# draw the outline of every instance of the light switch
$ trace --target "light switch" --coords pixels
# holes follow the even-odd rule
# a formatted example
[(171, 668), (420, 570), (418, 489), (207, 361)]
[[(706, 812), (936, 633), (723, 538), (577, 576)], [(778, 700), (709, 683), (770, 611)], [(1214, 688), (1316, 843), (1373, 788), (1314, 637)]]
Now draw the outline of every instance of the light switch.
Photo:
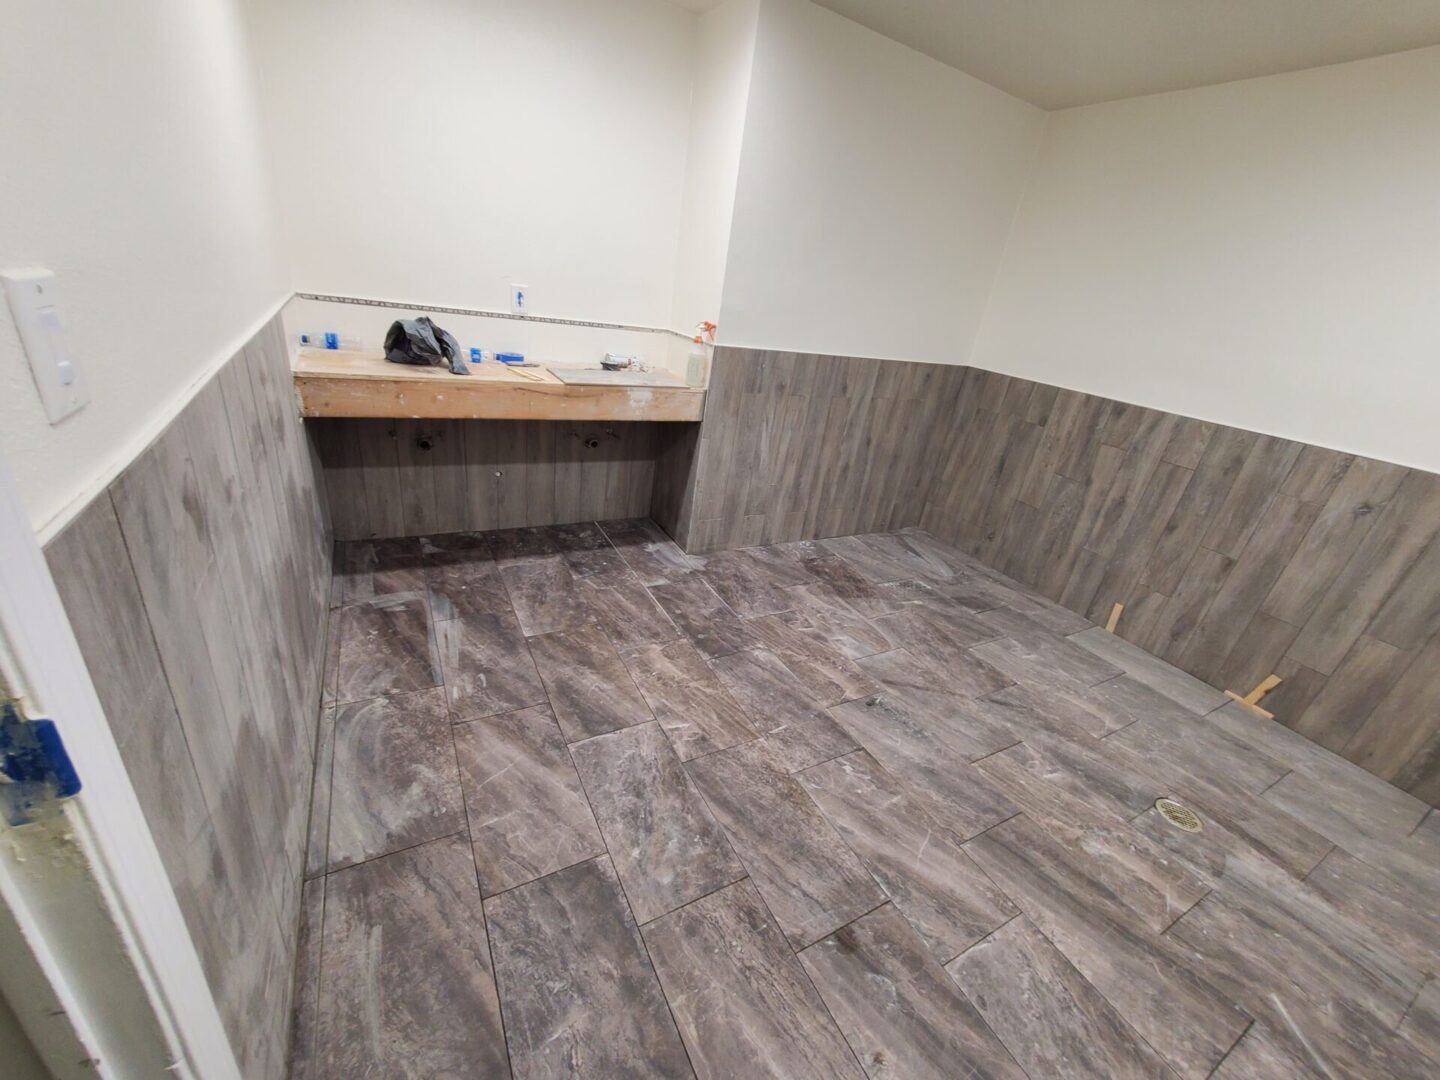
[(70, 352), (65, 332), (58, 289), (53, 272), (42, 270), (26, 270), (1, 273), (7, 298), (50, 423), (55, 424), (87, 403), (88, 395), (78, 365)]

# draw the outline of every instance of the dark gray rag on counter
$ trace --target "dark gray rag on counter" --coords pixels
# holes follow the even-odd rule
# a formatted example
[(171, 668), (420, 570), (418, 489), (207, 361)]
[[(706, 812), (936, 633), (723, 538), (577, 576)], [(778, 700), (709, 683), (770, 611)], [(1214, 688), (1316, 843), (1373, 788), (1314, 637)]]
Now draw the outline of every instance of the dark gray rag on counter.
[(385, 346), (386, 359), (393, 363), (430, 366), (447, 363), (452, 374), (469, 375), (470, 371), (462, 356), (459, 344), (450, 333), (435, 325), (430, 318), (423, 316), (413, 320), (396, 320), (386, 333)]

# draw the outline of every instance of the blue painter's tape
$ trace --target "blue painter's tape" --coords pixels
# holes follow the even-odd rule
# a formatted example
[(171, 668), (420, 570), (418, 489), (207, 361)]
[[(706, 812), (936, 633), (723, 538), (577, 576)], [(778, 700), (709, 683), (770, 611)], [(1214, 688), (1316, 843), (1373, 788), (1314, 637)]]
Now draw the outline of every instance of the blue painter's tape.
[(81, 781), (53, 721), (45, 718), (28, 721), (19, 716), (12, 704), (7, 702), (0, 709), (0, 771), (9, 782), (0, 785), (0, 811), (11, 826), (25, 824), (33, 820), (35, 809), (47, 802), (76, 795), (82, 788)]

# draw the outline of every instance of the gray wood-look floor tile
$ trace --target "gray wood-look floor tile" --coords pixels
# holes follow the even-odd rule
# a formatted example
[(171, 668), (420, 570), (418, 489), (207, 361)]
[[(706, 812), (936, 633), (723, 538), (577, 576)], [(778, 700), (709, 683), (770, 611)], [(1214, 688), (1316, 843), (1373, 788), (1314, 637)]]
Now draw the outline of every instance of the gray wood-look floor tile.
[(1440, 1066), (1440, 981), (1431, 980), (1416, 998), (1399, 1030), (1399, 1034), (1421, 1053), (1427, 1056), (1434, 1065)]
[(793, 610), (806, 618), (824, 640), (841, 655), (852, 660), (890, 649), (888, 637), (875, 627), (858, 609), (838, 595), (828, 584), (818, 583), (791, 586), (785, 590)]
[(435, 689), (347, 703), (336, 710), (334, 721), (334, 748), (328, 838), (328, 866), (333, 869), (464, 830), (466, 824), (444, 691)]
[(644, 926), (643, 934), (696, 1071), (700, 1078), (772, 1077), (778, 1080), (839, 1080), (864, 1076), (751, 880), (736, 883)]
[(752, 724), (762, 735), (780, 763), (791, 773), (856, 749), (858, 745), (848, 732), (813, 701), (804, 685), (781, 659), (766, 649), (740, 651), (711, 661), (711, 667), (734, 699), (748, 712)]
[(821, 546), (841, 559), (863, 578), (873, 584), (896, 581), (915, 576), (915, 563), (897, 557), (895, 553), (877, 549), (860, 536), (832, 537), (821, 541)]
[(469, 615), (436, 623), (435, 627), (448, 701), (453, 720), (460, 721), (516, 710), (546, 702), (545, 691), (520, 628), (514, 616), (502, 613)]
[[(345, 544), (338, 549), (328, 638), (321, 719), (309, 836), (281, 821), (294, 874), (316, 875), (292, 901), (252, 852), (261, 921), (301, 927), (291, 1075), (506, 1075), (510, 1058), (518, 1075), (838, 1076), (969, 1075), (1217, 1077), (1429, 1076), (1440, 1063), (1440, 915), (1440, 813), (948, 545), (917, 531), (788, 543), (691, 559), (649, 522), (632, 520)], [(1017, 509), (1018, 524), (976, 517), (979, 550), (1019, 545), (1047, 514)], [(291, 953), (267, 946), (246, 956), (246, 985), (272, 984)], [(1160, 794), (1182, 799), (1205, 821), (1201, 833), (1179, 832), (1152, 808)], [(1065, 600), (1132, 571), (1097, 556), (1094, 576), (1076, 562)], [(268, 1073), (283, 1034), (255, 1026), (241, 1059)], [(1086, 514), (1122, 515), (1135, 490), (1098, 493)], [(1314, 457), (1295, 490), (1333, 486), (1329, 458)], [(237, 942), (257, 936), (232, 900), (218, 919)], [(203, 929), (207, 971), (222, 961), (227, 931)], [(1140, 439), (1139, 410), (1107, 426), (1114, 438)], [(248, 1001), (219, 998), (228, 1025), (244, 1027)], [(986, 393), (1001, 408), (1012, 379), (985, 375)], [(1119, 630), (1148, 618), (1144, 600), (1133, 595)]]
[(815, 807), (801, 784), (776, 766), (764, 748), (753, 742), (688, 762), (685, 767), (723, 828), (789, 940), (800, 949), (885, 901), (885, 896), (860, 862)]
[(672, 620), (693, 642), (698, 650), (708, 659), (725, 655), (756, 644), (753, 633), (698, 574), (691, 574), (650, 588), (651, 593)]
[(498, 566), (486, 551), (473, 553), (447, 553), (431, 556), (425, 569), (425, 581), (433, 617), (438, 622), (470, 614), (510, 614), (511, 608), (508, 593), (501, 578)]
[(856, 660), (857, 666), (893, 690), (936, 692), (971, 698), (989, 695), (1014, 684), (1013, 680), (967, 651), (962, 651), (947, 663), (937, 663), (902, 647)]
[(1305, 951), (1308, 957), (1320, 957), (1328, 976), (1359, 1004), (1380, 1019), (1388, 1028), (1397, 1024), (1425, 980), (1425, 971), (1412, 955), (1397, 950), (1365, 922), (1350, 918), (1307, 882), (1298, 881), (1268, 861), (1247, 854), (1230, 861), (1214, 884), (1215, 892), (1262, 925), (1266, 934)]
[(387, 693), (424, 689), (437, 685), (441, 680), (436, 644), (423, 592), (393, 594), (345, 607), (338, 612), (339, 653), (337, 667), (337, 699), (343, 703)]
[(800, 958), (863, 1067), (871, 1077), (902, 1076), (940, 1080), (958, 1075), (983, 1079), (1025, 1080), (1022, 1070), (894, 907), (888, 904), (843, 927), (800, 953)]
[(969, 762), (994, 750), (976, 740), (976, 728), (963, 716), (910, 708), (906, 701), (889, 701), (891, 695), (883, 694), (875, 698), (845, 703), (830, 710), (833, 717), (884, 767), (901, 780), (908, 792), (917, 797), (935, 820), (962, 841), (1016, 813), (1018, 809), (996, 789)]
[(977, 767), (1016, 803), (1051, 817), (1073, 816), (1106, 823), (1125, 823), (1148, 810), (1166, 789), (1164, 784), (1107, 755), (1105, 745), (1030, 733), (1023, 742), (976, 763)]
[(318, 1027), (325, 884), (325, 877), (305, 881), (303, 889), (300, 927), (296, 947), (295, 997), (288, 1058), (287, 1075), (291, 1080), (319, 1080), (315, 1041)]
[(572, 755), (636, 919), (642, 924), (733, 882), (746, 875), (717, 822), (691, 784), (662, 729), (653, 722), (590, 738), (571, 747)]
[(1331, 851), (1305, 879), (1306, 884), (1354, 924), (1366, 928), (1388, 944), (1397, 955), (1407, 958), (1421, 969), (1440, 977), (1440, 912), (1431, 900), (1432, 891), (1414, 881), (1372, 865), (1338, 846)]
[(797, 774), (818, 806), (922, 938), (934, 958), (944, 963), (1015, 915), (1018, 910), (973, 863), (954, 839), (938, 826), (920, 804), (865, 751), (858, 751)]
[(701, 575), (722, 600), (740, 617), (746, 619), (788, 610), (791, 602), (789, 597), (772, 578), (763, 563), (753, 555), (751, 548), (721, 552), (705, 557), (705, 565)]
[(1070, 640), (1119, 668), (1132, 678), (1144, 683), (1192, 712), (1203, 715), (1231, 700), (1221, 692), (1101, 627), (1095, 627), (1072, 636)]
[(1198, 721), (1177, 724), (1168, 718), (1151, 716), (1141, 719), (1106, 738), (1106, 746), (1125, 748), (1141, 759), (1163, 758), (1170, 770), (1183, 770), (1191, 777), (1241, 789), (1252, 794), (1263, 792), (1290, 771), (1287, 766), (1254, 747), (1232, 738), (1221, 729)]
[(1396, 821), (1404, 819), (1404, 806), (1388, 806), (1391, 800), (1356, 801), (1355, 792), (1297, 769), (1266, 790), (1257, 802), (1288, 821), (1303, 822), (1307, 833), (1316, 834), (1397, 877), (1423, 888), (1440, 889), (1440, 862), (1433, 847), (1418, 841), (1422, 832), (1403, 837), (1391, 831)]
[(439, 840), (333, 874), (326, 881), (319, 1028), (315, 1040), (318, 1077), (430, 1077), (442, 1076), (509, 1077), (509, 1073), (484, 918), (469, 847), (462, 837)]
[(481, 888), (487, 896), (603, 853), (605, 846), (560, 730), (548, 705), (460, 724), (453, 731)]
[[(1305, 823), (1237, 785), (1196, 776), (1187, 769), (1169, 761), (1163, 749), (1154, 754), (1136, 754), (1107, 738), (1105, 752), (1115, 765), (1136, 776), (1152, 776), (1166, 788), (1165, 794), (1186, 804), (1204, 820), (1208, 833), (1212, 824), (1221, 826), (1227, 845), (1239, 845), (1272, 860), (1299, 877), (1309, 872), (1329, 851), (1333, 843)], [(1191, 846), (1202, 858), (1211, 838), (1204, 832), (1194, 835)], [(1213, 855), (1223, 860), (1226, 852), (1223, 847)], [(1155, 831), (1164, 836), (1165, 830), (1154, 824)], [(1150, 812), (1136, 823), (1148, 822)]]
[[(1233, 700), (1207, 716), (1206, 723), (1221, 730), (1236, 741), (1302, 775), (1292, 781), (1291, 788), (1306, 784), (1319, 785), (1332, 815), (1343, 819), (1353, 830), (1379, 841), (1399, 841), (1411, 834), (1431, 808), (1427, 804), (1348, 761), (1328, 751), (1284, 725), (1264, 717)], [(1276, 800), (1283, 806), (1283, 797)]]
[[(1027, 836), (992, 830), (966, 844), (966, 850), (1080, 972), (1182, 1077), (1206, 1077), (1242, 1034), (1251, 1018), (1188, 968), (1177, 961), (1161, 940), (1093, 905), (1091, 897), (1073, 896), (1055, 875), (1049, 861), (1032, 853)], [(1176, 1015), (1185, 1016), (1185, 1024), (1173, 1023)]]
[(500, 572), (520, 626), (527, 637), (575, 628), (590, 621), (591, 616), (563, 555), (520, 556), (510, 561), (500, 561)]
[(660, 585), (700, 568), (703, 561), (687, 555), (657, 526), (647, 519), (627, 519), (598, 522), (599, 526), (645, 586)]
[[(1085, 689), (1123, 674), (1120, 669), (1069, 643), (1067, 639), (1057, 638), (1042, 629), (1019, 636), (1004, 637), (974, 645), (972, 650), (975, 655), (1016, 681), (1067, 689)], [(1025, 617), (1000, 609), (976, 617), (985, 620), (992, 620), (997, 628)], [(1002, 610), (1008, 617), (1003, 620), (996, 618)]]
[(652, 715), (615, 647), (601, 630), (592, 626), (576, 630), (551, 633), (530, 638), (530, 650), (554, 711), (567, 740), (572, 742), (651, 720)]
[(485, 914), (490, 930), (507, 1043), (516, 1074), (522, 1077), (690, 1077), (693, 1073), (641, 938), (609, 859), (601, 857), (565, 869), (485, 900)]
[(341, 543), (336, 546), (330, 602), (333, 608), (399, 593), (419, 592), (425, 589), (425, 560), (418, 537), (396, 539), (356, 541)]
[(1064, 738), (1081, 741), (1099, 738), (1130, 723), (1131, 719), (1117, 716), (1114, 711), (1089, 697), (1089, 691), (1071, 690), (1017, 683), (986, 697), (987, 714), (998, 718), (997, 722), (1018, 739), (1039, 732), (1049, 732)]
[(311, 808), (307, 841), (305, 877), (309, 879), (325, 872), (328, 859), (328, 838), (334, 743), (334, 723), (335, 709), (326, 707), (323, 712), (317, 746), (315, 769), (311, 793)]
[(1154, 1080), (1173, 1076), (1162, 1060), (1026, 917), (1012, 920), (947, 966), (948, 971), (1030, 1076), (1074, 1080), (1102, 1077), (1118, 1080)]
[(695, 647), (687, 640), (650, 645), (622, 652), (622, 658), (651, 709), (683, 761), (757, 738), (759, 734), (751, 724), (747, 713), (728, 693)]
[(895, 612), (872, 619), (872, 625), (885, 635), (892, 648), (903, 648), (943, 668), (947, 668), (960, 663), (968, 647), (997, 639), (995, 631), (959, 609), (951, 613), (944, 613), (919, 604), (909, 603)]
[(1264, 917), (1236, 902), (1219, 888), (1177, 922), (1165, 938), (1190, 967), (1203, 973), (1216, 989), (1261, 1020), (1293, 1056), (1318, 1066), (1322, 1076), (1422, 1076), (1419, 1053), (1393, 1035), (1398, 1016), (1386, 1022), (1376, 1018), (1374, 1003), (1342, 972), (1331, 967), (1335, 954), (1314, 937), (1303, 939), (1275, 933)]
[(632, 575), (626, 578), (583, 579), (580, 583), (582, 596), (593, 620), (618, 648), (631, 648), (649, 644), (673, 641), (681, 637), (681, 632), (647, 589)]
[(1212, 1074), (1211, 1080), (1324, 1080), (1319, 1072), (1294, 1057), (1270, 1032), (1266, 1025), (1256, 1021)]
[(752, 619), (749, 624), (762, 646), (777, 655), (804, 686), (812, 702), (823, 707), (864, 696), (878, 690), (878, 684), (860, 668), (829, 645), (820, 631), (804, 616), (789, 612)]
[(880, 590), (846, 561), (838, 556), (827, 553), (802, 558), (803, 564), (821, 586), (867, 618), (883, 615), (898, 610), (900, 603)]

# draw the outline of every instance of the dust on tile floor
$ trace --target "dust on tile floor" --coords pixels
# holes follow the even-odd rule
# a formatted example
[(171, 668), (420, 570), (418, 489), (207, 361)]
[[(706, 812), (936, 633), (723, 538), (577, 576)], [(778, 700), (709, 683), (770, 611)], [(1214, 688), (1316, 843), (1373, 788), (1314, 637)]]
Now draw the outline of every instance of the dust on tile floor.
[[(1184, 1077), (1433, 1077), (1440, 1068), (1440, 821), (1427, 806), (918, 530), (687, 556), (649, 521), (632, 520), (341, 545), (333, 591), (325, 726), (314, 803), (292, 1059), (294, 1077)], [(1200, 833), (1176, 830), (1152, 806), (1167, 795), (1201, 816)]]

